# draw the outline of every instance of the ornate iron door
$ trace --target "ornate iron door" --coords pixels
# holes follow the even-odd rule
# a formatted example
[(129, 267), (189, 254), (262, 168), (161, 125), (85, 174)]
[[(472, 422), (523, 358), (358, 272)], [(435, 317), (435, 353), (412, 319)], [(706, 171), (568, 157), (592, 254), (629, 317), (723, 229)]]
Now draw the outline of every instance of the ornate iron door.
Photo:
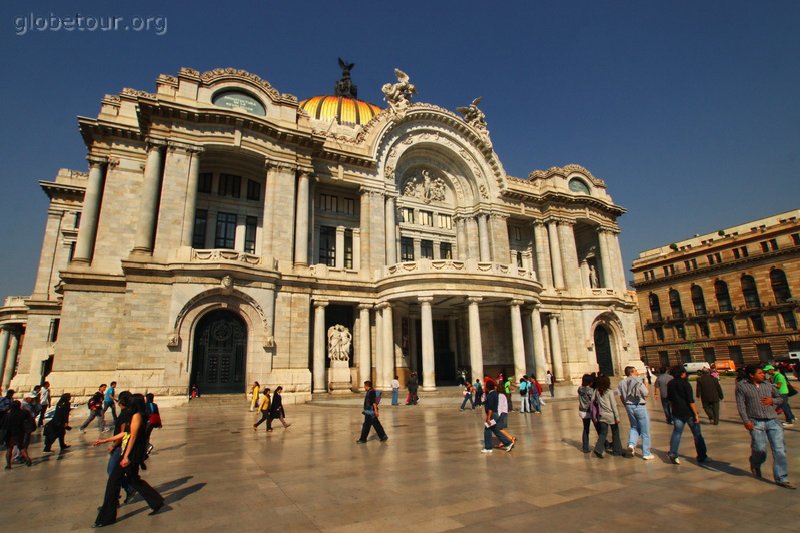
[(245, 324), (237, 315), (229, 311), (215, 311), (203, 317), (197, 327), (194, 345), (193, 360), (192, 383), (197, 385), (201, 393), (216, 393), (239, 392), (244, 391), (245, 361), (247, 332)]

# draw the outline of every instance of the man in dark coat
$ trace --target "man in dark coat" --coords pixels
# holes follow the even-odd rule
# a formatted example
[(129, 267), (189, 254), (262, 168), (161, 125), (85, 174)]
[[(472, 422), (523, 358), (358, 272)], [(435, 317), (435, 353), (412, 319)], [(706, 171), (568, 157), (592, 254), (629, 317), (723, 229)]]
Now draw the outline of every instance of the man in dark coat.
[(718, 379), (710, 375), (708, 371), (704, 369), (701, 372), (696, 384), (696, 397), (701, 399), (702, 406), (710, 421), (714, 425), (719, 425), (720, 405), (720, 401), (724, 398), (722, 389)]

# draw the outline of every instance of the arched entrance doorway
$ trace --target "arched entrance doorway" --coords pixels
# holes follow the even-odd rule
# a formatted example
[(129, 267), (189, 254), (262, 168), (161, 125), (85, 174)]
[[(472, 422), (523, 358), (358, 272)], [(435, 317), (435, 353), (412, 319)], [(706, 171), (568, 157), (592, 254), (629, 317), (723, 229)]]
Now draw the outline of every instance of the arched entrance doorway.
[(613, 361), (610, 338), (609, 334), (606, 328), (599, 324), (595, 329), (594, 334), (594, 343), (598, 366), (600, 371), (607, 376), (614, 376), (614, 368)]
[(247, 328), (243, 320), (235, 313), (225, 310), (216, 310), (205, 315), (198, 323), (194, 337), (192, 365), (191, 385), (197, 385), (201, 394), (242, 392), (245, 387), (245, 366), (247, 335)]

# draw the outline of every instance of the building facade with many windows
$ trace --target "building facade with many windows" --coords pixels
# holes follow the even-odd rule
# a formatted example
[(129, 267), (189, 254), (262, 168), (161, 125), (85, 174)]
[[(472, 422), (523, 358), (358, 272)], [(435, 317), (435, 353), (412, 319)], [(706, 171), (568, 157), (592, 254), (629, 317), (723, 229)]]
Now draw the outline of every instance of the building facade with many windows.
[(791, 351), (800, 351), (800, 331), (797, 326), (800, 288), (800, 210), (794, 210), (642, 252), (633, 263), (634, 285), (637, 291), (642, 329), (640, 343), (643, 360), (653, 366), (665, 366), (691, 361), (729, 359), (740, 365), (784, 357)]
[(492, 147), (484, 116), (475, 102), (457, 114), (433, 105), (412, 102), (413, 87), (400, 70), (397, 82), (383, 85), (386, 109), (358, 100), (347, 70), (333, 94), (299, 101), (252, 74), (230, 68), (201, 72), (183, 68), (177, 76), (161, 75), (154, 93), (130, 89), (103, 98), (97, 118), (78, 118), (88, 153), (89, 172), (66, 170), (40, 185), (51, 200), (34, 294), (8, 299), (0, 312), (3, 383), (25, 389), (48, 373), (54, 386), (81, 394), (115, 378), (122, 386), (179, 396), (196, 384), (202, 392), (242, 392), (251, 381), (284, 386), (290, 400), (305, 401), (314, 393), (353, 389), (371, 376), (381, 388), (417, 370), (426, 389), (453, 382), (460, 367), (474, 376), (533, 373), (541, 377), (549, 368), (560, 381), (600, 368), (613, 374), (637, 359), (635, 297), (626, 288), (616, 220), (625, 211), (613, 203), (604, 182), (577, 164), (533, 172), (524, 179), (508, 176)]

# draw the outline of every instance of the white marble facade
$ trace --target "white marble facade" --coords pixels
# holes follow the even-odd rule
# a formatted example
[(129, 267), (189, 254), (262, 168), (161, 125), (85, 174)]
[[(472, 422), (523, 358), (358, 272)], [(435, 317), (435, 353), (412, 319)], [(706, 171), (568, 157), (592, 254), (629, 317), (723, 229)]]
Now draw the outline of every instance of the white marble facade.
[(337, 323), (352, 331), (349, 365), (353, 390), (369, 378), (385, 389), (395, 374), (403, 381), (416, 370), (426, 390), (454, 380), (456, 369), (465, 368), (474, 376), (554, 373), (558, 380), (572, 380), (599, 368), (619, 375), (626, 364), (638, 364), (635, 300), (626, 287), (616, 220), (625, 210), (613, 203), (604, 183), (578, 164), (535, 171), (522, 179), (507, 175), (493, 148), (478, 106), (463, 117), (434, 105), (413, 102), (403, 88), (384, 90), (389, 105), (353, 122), (329, 110), (310, 112), (294, 96), (281, 93), (253, 74), (229, 68), (204, 73), (184, 68), (177, 76), (159, 76), (155, 93), (128, 89), (102, 99), (98, 117), (78, 119), (88, 153), (88, 172), (61, 170), (54, 181), (40, 183), (51, 200), (36, 283), (31, 296), (8, 298), (0, 311), (0, 364), (3, 385), (26, 390), (46, 373), (56, 389), (85, 394), (102, 382), (118, 381), (121, 387), (179, 396), (196, 383), (206, 392), (242, 392), (251, 381), (284, 386), (289, 401), (304, 401), (329, 389), (326, 331)]

